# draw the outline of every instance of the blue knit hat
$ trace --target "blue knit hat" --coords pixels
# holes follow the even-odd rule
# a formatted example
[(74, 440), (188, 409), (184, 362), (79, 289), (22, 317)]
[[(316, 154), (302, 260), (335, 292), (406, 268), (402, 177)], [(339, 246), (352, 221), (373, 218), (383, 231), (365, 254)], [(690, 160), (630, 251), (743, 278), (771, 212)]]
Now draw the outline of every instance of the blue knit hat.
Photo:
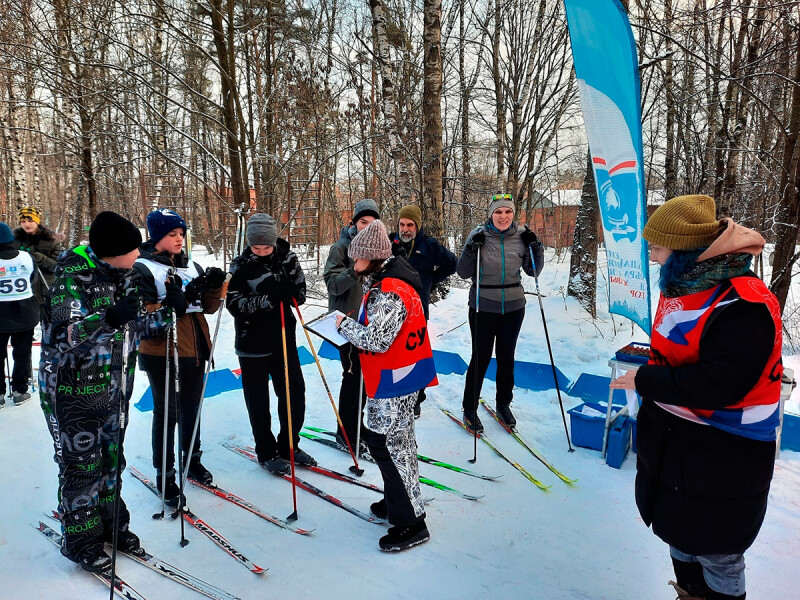
[(0, 243), (4, 244), (12, 242), (14, 240), (14, 236), (12, 231), (8, 225), (4, 222), (0, 222)]
[(182, 228), (185, 234), (187, 228), (186, 223), (183, 218), (173, 211), (169, 209), (158, 209), (148, 214), (146, 220), (147, 227), (150, 239), (153, 243), (157, 243), (171, 231), (177, 228)]

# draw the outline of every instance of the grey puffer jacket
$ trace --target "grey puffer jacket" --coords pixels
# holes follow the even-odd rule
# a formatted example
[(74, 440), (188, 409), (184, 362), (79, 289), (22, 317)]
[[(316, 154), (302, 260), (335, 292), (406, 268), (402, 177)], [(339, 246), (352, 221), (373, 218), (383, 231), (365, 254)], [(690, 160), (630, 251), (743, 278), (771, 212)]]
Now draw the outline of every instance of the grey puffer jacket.
[[(533, 277), (534, 273), (533, 262), (527, 245), (522, 242), (520, 235), (524, 229), (512, 224), (507, 230), (500, 232), (489, 221), (471, 231), (457, 264), (457, 274), (464, 279), (473, 279), (469, 294), (469, 306), (474, 309), (476, 305), (475, 297), (476, 285), (477, 249), (473, 247), (472, 238), (479, 232), (485, 233), (485, 243), (480, 249), (480, 311), (504, 314), (524, 308), (526, 302), (521, 282), (520, 268)], [(543, 252), (541, 244), (536, 243), (533, 251), (537, 268), (536, 276), (541, 272), (543, 264)]]
[(329, 295), (328, 310), (338, 310), (345, 314), (352, 316), (356, 315), (360, 306), (363, 295), (362, 288), (354, 269), (355, 262), (348, 255), (348, 250), (351, 242), (357, 231), (355, 226), (350, 226), (342, 229), (340, 239), (331, 246), (328, 258), (325, 265), (323, 276)]

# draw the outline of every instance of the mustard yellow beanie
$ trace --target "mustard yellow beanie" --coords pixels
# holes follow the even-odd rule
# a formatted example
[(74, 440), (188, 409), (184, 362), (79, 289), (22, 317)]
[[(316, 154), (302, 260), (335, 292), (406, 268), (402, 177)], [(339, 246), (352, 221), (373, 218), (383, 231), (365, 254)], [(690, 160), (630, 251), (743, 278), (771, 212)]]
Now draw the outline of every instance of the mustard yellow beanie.
[(659, 207), (650, 217), (644, 227), (643, 236), (649, 243), (673, 250), (690, 250), (709, 246), (718, 237), (719, 227), (719, 222), (716, 218), (716, 208), (714, 200), (710, 197), (705, 195), (687, 195), (672, 198)]

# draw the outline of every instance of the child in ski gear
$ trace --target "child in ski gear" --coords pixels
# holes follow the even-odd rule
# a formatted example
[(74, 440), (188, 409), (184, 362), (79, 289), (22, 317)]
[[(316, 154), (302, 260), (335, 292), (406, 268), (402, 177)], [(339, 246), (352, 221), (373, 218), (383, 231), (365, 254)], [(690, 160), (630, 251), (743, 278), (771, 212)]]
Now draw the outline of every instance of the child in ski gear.
[[(284, 355), (282, 341), (281, 306), (285, 321), (286, 346), (292, 426), (292, 438), (295, 462), (303, 466), (316, 466), (316, 461), (298, 446), (305, 413), (305, 385), (298, 354), (295, 331), (296, 321), (291, 308), (295, 300), (300, 306), (306, 299), (306, 281), (297, 257), (289, 248), (289, 243), (278, 237), (277, 222), (270, 215), (255, 213), (249, 219), (245, 228), (249, 246), (231, 262), (231, 274), (226, 305), (235, 320), (235, 349), (241, 368), (243, 392), (259, 462), (273, 473), (289, 473), (290, 450)], [(271, 429), (269, 382), (270, 376), (276, 393), (280, 431), (276, 440)]]
[(364, 296), (357, 320), (339, 317), (338, 327), (341, 334), (359, 349), (367, 396), (367, 443), (371, 455), (380, 468), (384, 482), (384, 499), (370, 507), (376, 516), (387, 519), (393, 526), (378, 544), (383, 551), (398, 551), (427, 541), (430, 536), (425, 523), (425, 511), (419, 487), (419, 475), (413, 413), (418, 391), (426, 387), (438, 384), (420, 294), (422, 287), (419, 275), (403, 257), (392, 257), (391, 246), (384, 224), (376, 219), (354, 237), (347, 253), (355, 261), (354, 270), (363, 280)]
[[(354, 269), (354, 261), (348, 255), (348, 248), (354, 236), (373, 221), (380, 218), (378, 205), (371, 199), (364, 199), (355, 204), (352, 220), (348, 226), (342, 229), (340, 239), (331, 246), (323, 275), (329, 294), (328, 305), (329, 311), (338, 310), (347, 315), (355, 315), (359, 308), (363, 295), (361, 283)], [(339, 348), (340, 357), (343, 369), (338, 406), (339, 415), (344, 426), (344, 432), (337, 426), (337, 440), (345, 446), (345, 435), (354, 451), (359, 452), (355, 448), (359, 426), (363, 432), (362, 415), (358, 414), (359, 401), (363, 402), (363, 387), (361, 379), (361, 368), (356, 349), (351, 345), (347, 344)]]
[[(138, 229), (128, 220), (113, 212), (100, 212), (92, 223), (89, 233), (89, 246), (79, 246), (63, 253), (58, 262), (55, 280), (43, 324), (42, 354), (39, 375), (41, 404), (55, 448), (55, 460), (59, 467), (59, 512), (63, 531), (62, 554), (91, 571), (100, 572), (110, 568), (111, 559), (104, 549), (104, 543), (112, 541), (115, 491), (122, 482), (116, 480), (117, 460), (124, 470), (125, 458), (118, 453), (117, 443), (123, 441), (130, 397), (133, 390), (137, 342), (143, 334), (154, 335), (168, 326), (167, 308), (148, 314), (140, 312), (133, 266), (142, 239)], [(130, 514), (120, 496), (118, 531), (118, 548), (125, 551), (140, 551), (139, 538), (129, 530)], [(125, 389), (121, 389), (124, 369), (127, 374)], [(119, 422), (120, 412), (125, 416), (124, 424)]]
[(33, 257), (28, 253), (17, 250), (14, 245), (14, 237), (7, 223), (0, 222), (0, 377), (0, 405), (5, 402), (4, 397), (7, 391), (5, 369), (7, 357), (7, 346), (10, 339), (14, 364), (11, 376), (11, 397), (14, 403), (18, 405), (30, 398), (28, 383), (31, 376), (31, 352), (34, 330), (39, 321), (39, 304), (33, 292), (40, 280)]
[[(643, 520), (669, 547), (678, 586), (689, 595), (711, 599), (745, 598), (744, 553), (756, 538), (765, 515), (774, 463), (782, 369), (780, 307), (774, 295), (750, 269), (752, 257), (762, 252), (764, 237), (725, 218), (717, 221), (714, 200), (705, 195), (675, 197), (657, 209), (644, 227), (643, 236), (650, 244), (650, 258), (661, 266), (661, 294), (653, 326), (649, 363), (611, 382), (613, 389), (635, 389), (643, 398), (637, 421), (637, 459), (636, 502)], [(742, 331), (748, 336), (742, 345)]]
[[(417, 205), (405, 205), (398, 213), (398, 232), (390, 234), (393, 255), (403, 255), (420, 276), (422, 287), (420, 295), (426, 319), (429, 319), (429, 309), (430, 295), (432, 287), (444, 281), (456, 271), (457, 257), (437, 240), (426, 235), (423, 230), (421, 210)], [(421, 415), (421, 403), (426, 399), (425, 389), (421, 389), (414, 409), (415, 419)]]
[(41, 212), (35, 207), (26, 206), (19, 210), (18, 217), (20, 226), (14, 230), (14, 246), (20, 250), (30, 253), (39, 272), (40, 278), (33, 291), (41, 310), (40, 320), (42, 319), (46, 305), (48, 289), (55, 279), (55, 271), (57, 258), (63, 249), (61, 243), (64, 239), (64, 235), (53, 231), (41, 223)]
[[(140, 275), (139, 288), (141, 297), (147, 311), (159, 310), (165, 302), (173, 306), (177, 320), (174, 333), (177, 338), (178, 364), (174, 364), (174, 343), (167, 343), (167, 333), (144, 338), (140, 346), (139, 365), (147, 374), (153, 395), (154, 404), (152, 430), (153, 465), (157, 472), (158, 489), (165, 491), (165, 503), (176, 507), (180, 499), (175, 474), (175, 429), (180, 414), (180, 442), (183, 464), (189, 464), (189, 477), (207, 485), (213, 482), (213, 475), (201, 464), (200, 428), (193, 445), (191, 435), (199, 411), (206, 361), (209, 357), (211, 344), (208, 326), (204, 314), (213, 314), (220, 306), (220, 291), (226, 277), (220, 268), (209, 268), (206, 272), (196, 263), (189, 260), (183, 249), (186, 232), (185, 220), (172, 210), (160, 209), (149, 213), (146, 220), (150, 240), (142, 245), (134, 268)], [(170, 398), (165, 398), (168, 359), (170, 374), (178, 370), (180, 392), (176, 402), (174, 379), (171, 375)], [(167, 286), (165, 282), (179, 278), (181, 286)], [(166, 455), (164, 456), (164, 419), (167, 423)], [(191, 445), (193, 456), (187, 456)]]
[[(472, 353), (466, 377), (463, 398), (464, 422), (471, 431), (483, 432), (483, 427), (477, 413), (481, 387), (494, 349), (497, 363), (496, 386), (496, 413), (508, 426), (515, 427), (516, 421), (509, 407), (513, 397), (515, 348), (525, 313), (526, 302), (521, 282), (520, 267), (529, 275), (539, 274), (543, 267), (543, 249), (535, 234), (527, 226), (520, 228), (514, 222), (514, 201), (510, 194), (494, 195), (489, 206), (487, 222), (470, 232), (457, 264), (457, 272), (460, 277), (473, 280), (469, 293), (469, 322), (472, 339)], [(480, 265), (476, 260), (480, 248)], [(480, 278), (476, 281), (476, 267)]]

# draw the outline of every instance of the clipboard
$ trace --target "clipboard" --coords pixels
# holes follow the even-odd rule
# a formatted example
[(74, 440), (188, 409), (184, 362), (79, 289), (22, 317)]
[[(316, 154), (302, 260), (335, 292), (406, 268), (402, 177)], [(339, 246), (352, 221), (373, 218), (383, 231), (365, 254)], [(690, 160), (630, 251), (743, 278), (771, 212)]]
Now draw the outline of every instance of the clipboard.
[(338, 332), (336, 325), (336, 317), (340, 315), (345, 316), (341, 311), (336, 310), (322, 315), (305, 324), (304, 327), (308, 330), (332, 344), (338, 348), (346, 344), (351, 343), (347, 339)]

